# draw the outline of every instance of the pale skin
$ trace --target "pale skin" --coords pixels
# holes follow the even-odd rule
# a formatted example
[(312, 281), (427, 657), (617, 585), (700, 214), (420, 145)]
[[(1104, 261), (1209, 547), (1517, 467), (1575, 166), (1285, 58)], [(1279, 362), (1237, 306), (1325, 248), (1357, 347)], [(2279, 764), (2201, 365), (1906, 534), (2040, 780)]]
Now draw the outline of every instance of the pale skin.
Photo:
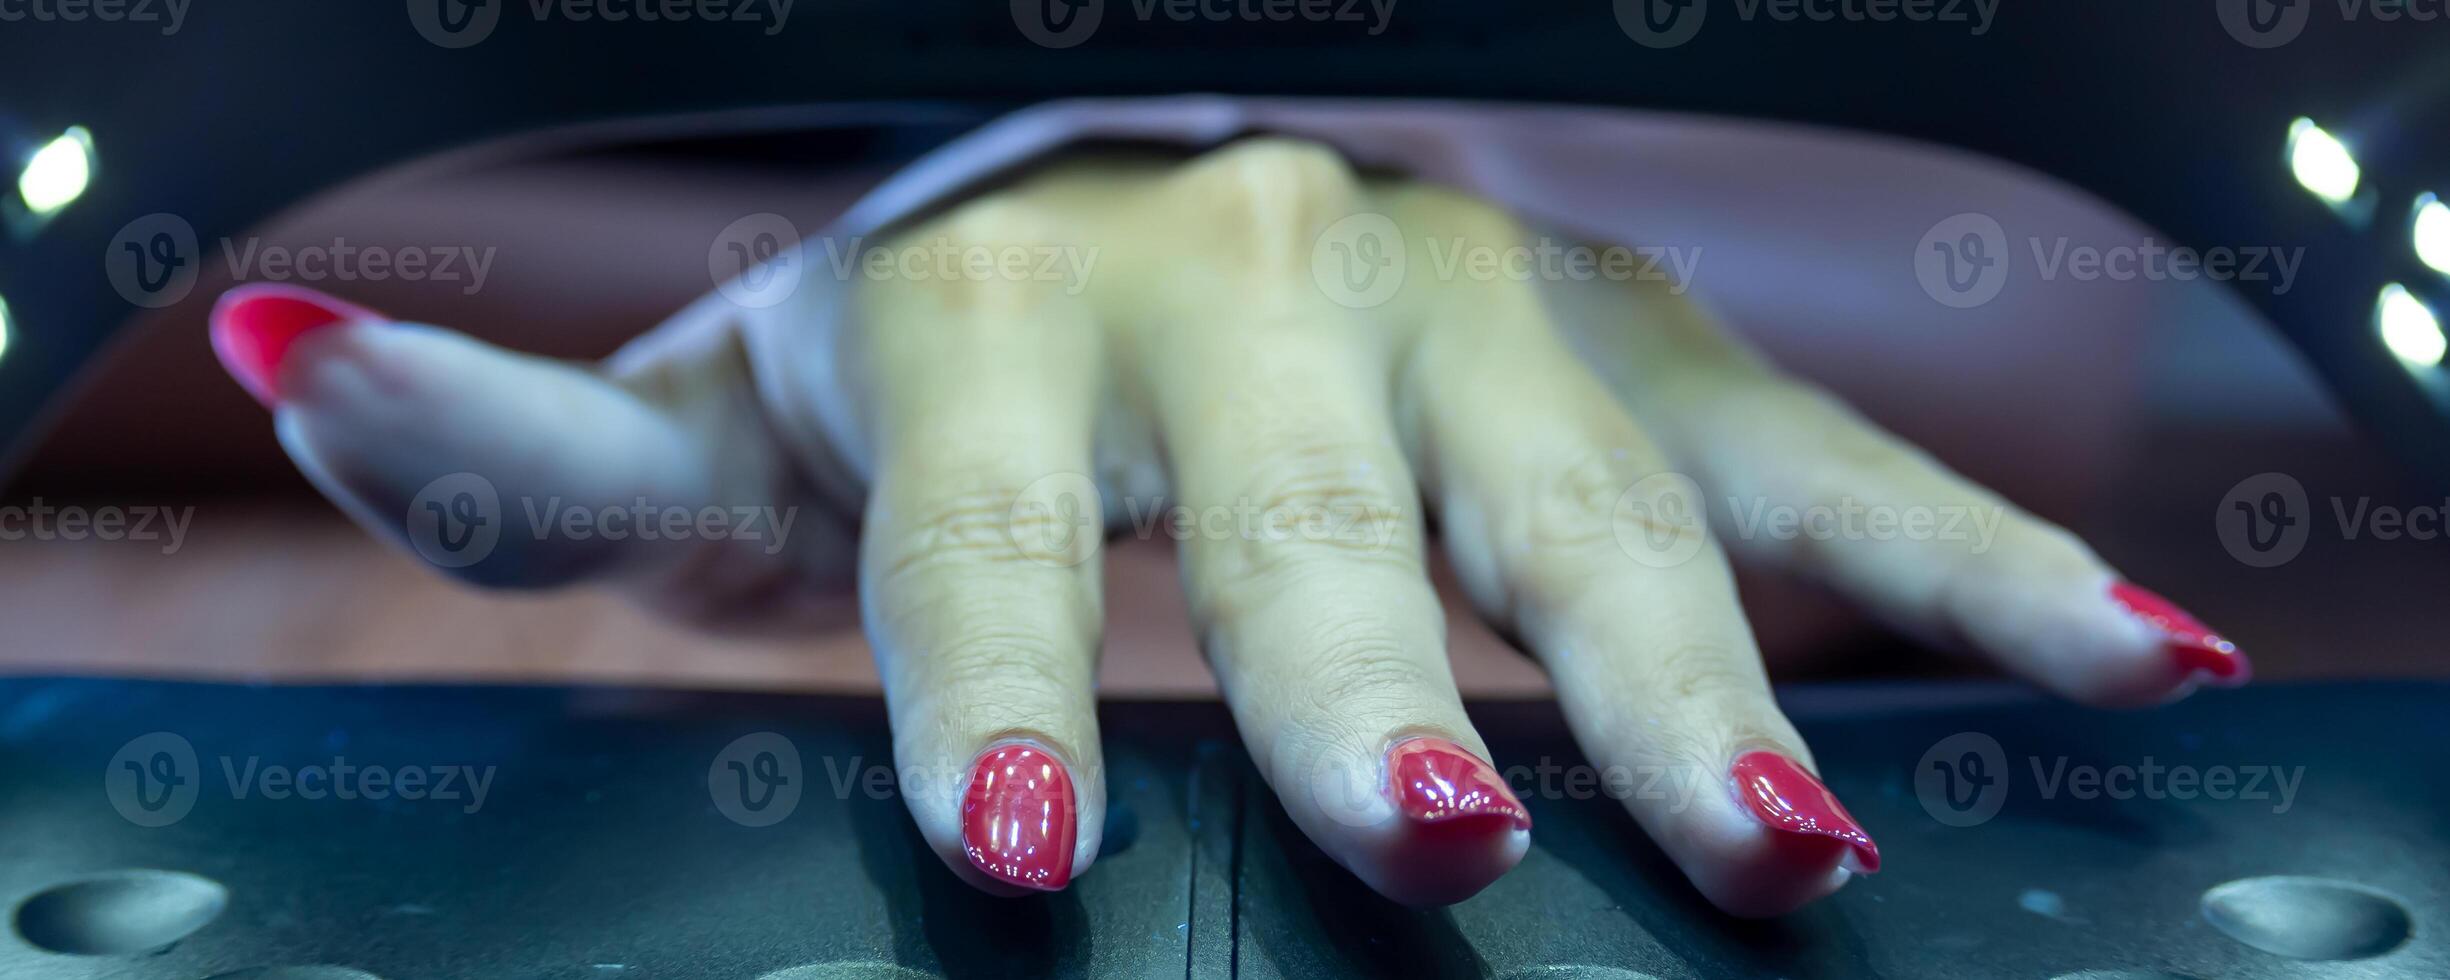
[[(367, 525), (395, 538), (419, 488), (447, 472), (481, 473), (508, 499), (800, 509), (788, 543), (504, 540), (514, 558), (461, 572), (493, 585), (600, 584), (708, 625), (789, 625), (798, 598), (856, 586), (891, 712), (899, 765), (957, 772), (989, 745), (1019, 737), (1068, 762), (1081, 798), (1074, 876), (1090, 872), (1101, 839), (1105, 789), (1092, 686), (1103, 621), (1097, 538), (1050, 526), (1086, 498), (1118, 526), (1128, 499), (1210, 511), (1334, 515), (1330, 533), (1257, 533), (1234, 521), (1184, 535), (1180, 571), (1197, 634), (1251, 756), (1293, 820), (1329, 854), (1390, 899), (1428, 905), (1467, 898), (1519, 861), (1530, 837), (1512, 828), (1458, 838), (1426, 836), (1370, 793), (1394, 739), (1435, 734), (1487, 758), (1450, 673), (1429, 559), (1440, 548), (1476, 609), (1549, 671), (1578, 742), (1593, 765), (1666, 773), (1695, 792), (1635, 795), (1625, 808), (1710, 902), (1736, 915), (1778, 915), (1832, 892), (1849, 877), (1843, 845), (1769, 831), (1741, 808), (1725, 776), (1738, 754), (1766, 749), (1811, 767), (1811, 751), (1776, 705), (1729, 572), (1736, 560), (1814, 580), (1912, 635), (1985, 657), (2049, 690), (2092, 704), (2150, 704), (2186, 693), (2194, 681), (2162, 657), (2158, 635), (2104, 597), (2116, 574), (2073, 535), (2011, 506), (1754, 356), (1697, 305), (1655, 281), (1570, 283), (1432, 273), (1422, 261), (1384, 302), (1351, 304), (1312, 275), (1322, 232), (1350, 214), (1384, 215), (1406, 238), (1511, 248), (1536, 236), (1514, 217), (1466, 195), (1397, 178), (1363, 178), (1324, 146), (1262, 137), (1183, 159), (1082, 158), (1040, 168), (896, 232), (903, 244), (1093, 251), (1088, 277), (858, 277), (839, 320), (794, 303), (752, 309), (712, 295), (604, 365), (573, 365), (503, 352), (441, 329), (367, 320), (304, 336), (279, 368), (279, 433), (308, 475)], [(1674, 515), (1744, 501), (1808, 508), (1841, 501), (2000, 515), (1992, 540), (1715, 535)], [(953, 795), (908, 794), (919, 830), (954, 872), (989, 892), (1018, 893), (965, 859)]]

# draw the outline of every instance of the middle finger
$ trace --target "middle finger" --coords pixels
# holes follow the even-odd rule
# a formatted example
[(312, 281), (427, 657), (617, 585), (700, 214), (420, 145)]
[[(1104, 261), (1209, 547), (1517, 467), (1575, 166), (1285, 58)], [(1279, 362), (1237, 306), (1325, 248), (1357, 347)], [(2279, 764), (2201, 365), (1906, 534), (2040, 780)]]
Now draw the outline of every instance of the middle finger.
[(1176, 203), (1212, 220), (1207, 243), (1219, 257), (1176, 279), (1141, 350), (1186, 538), (1182, 569), (1193, 621), (1253, 758), (1296, 824), (1329, 854), (1384, 895), (1412, 904), (1443, 904), (1470, 896), (1516, 863), (1528, 845), (1529, 815), (1500, 780), (1464, 711), (1446, 659), (1443, 617), (1424, 565), (1424, 528), (1410, 471), (1389, 416), (1390, 339), (1312, 285), (1306, 253), (1319, 229), (1358, 206), (1364, 191), (1332, 151), (1300, 143), (1256, 139), (1190, 163), (1163, 188)]

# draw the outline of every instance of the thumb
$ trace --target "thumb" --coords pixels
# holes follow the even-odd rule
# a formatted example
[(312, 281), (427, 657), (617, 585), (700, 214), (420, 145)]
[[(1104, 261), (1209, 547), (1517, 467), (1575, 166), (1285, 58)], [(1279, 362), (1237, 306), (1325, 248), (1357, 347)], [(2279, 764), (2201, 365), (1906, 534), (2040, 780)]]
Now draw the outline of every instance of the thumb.
[(698, 514), (716, 499), (702, 451), (669, 413), (581, 366), (506, 351), (439, 327), (401, 323), (314, 290), (262, 282), (237, 287), (219, 299), (210, 330), (216, 355), (242, 386), (273, 410), (281, 443), (311, 481), (369, 531), (407, 546), (429, 564), (477, 584), (539, 588), (592, 577), (642, 574), (686, 560), (692, 535), (659, 534), (662, 514)]

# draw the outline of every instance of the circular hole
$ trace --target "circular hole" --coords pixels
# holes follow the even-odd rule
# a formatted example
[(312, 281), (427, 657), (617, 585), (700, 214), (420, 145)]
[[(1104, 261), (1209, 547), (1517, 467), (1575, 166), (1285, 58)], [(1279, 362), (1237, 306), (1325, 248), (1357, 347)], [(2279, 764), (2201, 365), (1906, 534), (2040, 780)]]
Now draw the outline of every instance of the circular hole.
[(53, 952), (83, 955), (109, 955), (142, 953), (165, 948), (190, 935), (217, 917), (227, 905), (228, 891), (217, 882), (189, 873), (153, 870), (128, 870), (108, 873), (59, 884), (28, 897), (15, 912), (16, 931), (31, 944)]
[(254, 968), (215, 975), (207, 980), (383, 980), (376, 975), (352, 968), (326, 965), (280, 966)]
[(2374, 889), (2337, 879), (2301, 876), (2274, 876), (2236, 880), (2215, 887), (2203, 894), (2201, 912), (2213, 926), (2239, 942), (2270, 953), (2305, 960), (2361, 959), (2387, 952), (2404, 942), (2411, 930), (2411, 917), (2396, 899)]

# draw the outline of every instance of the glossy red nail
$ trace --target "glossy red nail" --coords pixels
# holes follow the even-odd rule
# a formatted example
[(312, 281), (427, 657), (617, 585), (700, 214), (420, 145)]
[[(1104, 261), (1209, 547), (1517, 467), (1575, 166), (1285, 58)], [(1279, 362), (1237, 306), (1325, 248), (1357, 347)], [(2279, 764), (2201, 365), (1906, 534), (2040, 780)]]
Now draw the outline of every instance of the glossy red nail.
[(1077, 832), (1077, 804), (1071, 777), (1065, 765), (1044, 749), (1026, 743), (1009, 743), (988, 749), (974, 765), (961, 810), (961, 826), (965, 852), (976, 868), (1000, 880), (1029, 888), (1051, 891), (1065, 887), (1070, 880)]
[(297, 339), (318, 329), (345, 322), (383, 319), (370, 311), (310, 289), (282, 283), (253, 283), (235, 287), (221, 296), (212, 313), (210, 332), (212, 346), (223, 365), (247, 391), (268, 407), (277, 404), (281, 397), (277, 384), (280, 366)]
[(2216, 682), (2230, 685), (2243, 684), (2251, 674), (2250, 664), (2234, 643), (2220, 636), (2203, 623), (2161, 596), (2128, 582), (2119, 581), (2109, 590), (2115, 601), (2164, 635), (2166, 648), (2181, 670), (2206, 673)]
[(1398, 743), (1389, 749), (1387, 759), (1391, 796), (1405, 817), (1415, 822), (1432, 824), (1473, 817), (1496, 817), (1508, 820), (1516, 829), (1529, 829), (1532, 822), (1526, 809), (1510, 791), (1494, 766), (1444, 738), (1416, 737)]
[(1881, 864), (1877, 845), (1822, 782), (1792, 760), (1771, 751), (1753, 751), (1737, 758), (1730, 770), (1740, 800), (1761, 822), (1773, 829), (1789, 833), (1826, 836), (1850, 844), (1859, 871), (1875, 873)]

